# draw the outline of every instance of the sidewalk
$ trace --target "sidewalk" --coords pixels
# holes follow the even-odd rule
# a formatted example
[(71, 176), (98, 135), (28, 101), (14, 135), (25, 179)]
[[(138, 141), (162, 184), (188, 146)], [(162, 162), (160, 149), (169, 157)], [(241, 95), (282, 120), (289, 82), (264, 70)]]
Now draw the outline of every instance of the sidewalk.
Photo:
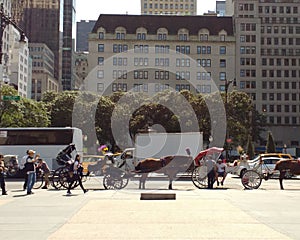
[[(239, 200), (246, 204), (249, 200), (266, 203), (275, 192), (259, 191), (223, 190), (201, 190), (193, 189), (180, 189), (171, 191), (165, 190), (131, 190), (112, 191), (104, 190), (90, 191), (84, 195), (81, 190), (73, 190), (73, 196), (66, 196), (66, 191), (44, 190), (37, 190), (34, 195), (27, 196), (22, 192), (17, 190), (10, 192), (10, 196), (0, 196), (0, 239), (31, 239), (116, 239), (281, 239), (289, 239), (286, 233), (281, 233), (284, 226), (277, 230), (263, 218), (259, 219), (260, 214), (268, 214), (269, 208), (255, 216), (255, 208), (251, 210), (239, 205)], [(140, 200), (141, 192), (156, 193), (176, 193), (176, 200)], [(291, 218), (287, 223), (296, 228), (300, 224)], [(280, 220), (274, 217), (275, 224)], [(283, 192), (277, 191), (284, 198)], [(292, 214), (285, 209), (286, 213)], [(249, 199), (243, 201), (245, 197)]]
[[(91, 200), (63, 226), (57, 231), (51, 235), (49, 239), (152, 239), (257, 239), (289, 239), (284, 235), (259, 222), (239, 209), (233, 206), (226, 201), (221, 199), (217, 200), (188, 200), (183, 199), (172, 201), (150, 201), (128, 200), (116, 200), (112, 201), (100, 200)], [(224, 209), (220, 211), (220, 205)]]

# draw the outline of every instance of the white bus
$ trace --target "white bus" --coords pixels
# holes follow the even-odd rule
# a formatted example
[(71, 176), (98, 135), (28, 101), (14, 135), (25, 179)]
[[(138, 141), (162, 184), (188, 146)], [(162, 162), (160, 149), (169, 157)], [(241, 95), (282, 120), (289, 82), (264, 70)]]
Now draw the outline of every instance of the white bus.
[(61, 127), (53, 127), (49, 128), (0, 128), (0, 153), (7, 155), (17, 155), (19, 162), (26, 153), (27, 149), (32, 149), (36, 151), (37, 154), (40, 154), (41, 158), (45, 160), (51, 169), (56, 169), (58, 165), (55, 159), (56, 159), (57, 154), (71, 143), (74, 143), (76, 147), (76, 152), (82, 155), (83, 147), (83, 142), (82, 133), (81, 129), (70, 127), (63, 128)]

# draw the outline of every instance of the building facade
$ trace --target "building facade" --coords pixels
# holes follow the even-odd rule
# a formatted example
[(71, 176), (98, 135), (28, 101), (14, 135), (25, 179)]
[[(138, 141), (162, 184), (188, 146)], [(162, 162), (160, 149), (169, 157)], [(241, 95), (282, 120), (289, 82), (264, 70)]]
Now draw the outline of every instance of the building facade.
[(54, 77), (58, 79), (59, 77), (59, 36), (60, 12), (60, 0), (25, 0), (21, 1), (17, 0), (12, 0), (12, 17), (16, 22), (24, 31), (29, 40), (30, 43), (45, 43), (51, 49), (55, 56), (54, 71)]
[(10, 44), (9, 62), (9, 66), (10, 72), (8, 76), (9, 78), (9, 83), (14, 86), (17, 90), (20, 96), (26, 98), (30, 98), (30, 95), (28, 95), (28, 90), (31, 86), (31, 70), (29, 62), (29, 56), (28, 39), (26, 39), (26, 42), (20, 42), (20, 33), (16, 28), (11, 28), (9, 46)]
[(263, 0), (259, 1), (249, 0), (229, 1), (233, 7), (236, 31), (236, 77), (239, 89), (246, 92), (252, 97), (254, 105), (258, 111), (266, 116), (269, 130), (273, 133), (277, 146), (281, 147), (285, 144), (289, 147), (299, 146), (300, 120), (300, 107), (299, 103), (300, 99), (300, 32), (300, 0), (292, 0), (288, 1), (282, 0)]
[(220, 90), (224, 92), (226, 79), (233, 79), (235, 71), (234, 60), (235, 62), (235, 37), (233, 33), (232, 17), (219, 18), (215, 16), (174, 16), (134, 15), (101, 15), (89, 36), (89, 53), (88, 57), (89, 69), (89, 74), (85, 82), (86, 90), (96, 91), (100, 94), (110, 94), (117, 91), (129, 91), (154, 93), (173, 88), (177, 91), (187, 89), (193, 92), (209, 93)]
[(73, 55), (74, 49), (73, 35), (75, 38), (75, 34), (72, 33), (75, 31), (75, 0), (64, 0), (63, 3), (63, 36), (62, 59), (62, 69), (61, 80), (62, 90), (71, 90), (75, 88), (75, 84), (73, 68), (73, 62), (74, 64)]
[(47, 45), (43, 43), (30, 43), (29, 46), (30, 52), (30, 56), (32, 60), (32, 79), (31, 94), (31, 98), (40, 101), (43, 92), (50, 91), (59, 92), (59, 84), (58, 80), (54, 78), (54, 67), (55, 55)]
[(75, 72), (79, 79), (81, 83), (82, 84), (86, 78), (88, 74), (88, 54), (86, 53), (80, 52), (76, 52), (75, 55)]
[(88, 52), (88, 35), (92, 30), (96, 22), (97, 21), (92, 20), (88, 21), (82, 20), (81, 21), (76, 23), (76, 52)]
[(144, 15), (197, 15), (197, 0), (184, 0), (186, 1), (180, 0), (181, 1), (175, 0), (141, 0), (141, 14)]
[[(10, 23), (4, 24), (4, 28), (2, 34), (2, 57), (0, 67), (0, 78), (1, 83), (8, 84), (12, 85), (17, 90), (19, 95), (26, 98), (29, 97), (28, 93), (28, 89), (31, 85), (29, 56), (28, 43), (28, 39), (25, 37), (21, 42), (21, 34), (19, 29), (12, 22)], [(11, 16), (11, 12), (12, 2), (9, 0), (4, 1), (0, 1), (1, 6), (3, 6), (3, 13), (5, 17)]]

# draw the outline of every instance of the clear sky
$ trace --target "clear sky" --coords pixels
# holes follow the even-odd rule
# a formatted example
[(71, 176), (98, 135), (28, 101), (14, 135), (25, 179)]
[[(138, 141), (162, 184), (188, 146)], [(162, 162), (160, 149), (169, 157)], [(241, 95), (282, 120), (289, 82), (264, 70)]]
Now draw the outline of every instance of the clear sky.
[[(100, 14), (140, 14), (140, 0), (76, 0), (76, 22), (82, 20), (97, 20)], [(197, 14), (201, 15), (209, 10), (215, 11), (216, 0), (198, 0), (197, 5)]]

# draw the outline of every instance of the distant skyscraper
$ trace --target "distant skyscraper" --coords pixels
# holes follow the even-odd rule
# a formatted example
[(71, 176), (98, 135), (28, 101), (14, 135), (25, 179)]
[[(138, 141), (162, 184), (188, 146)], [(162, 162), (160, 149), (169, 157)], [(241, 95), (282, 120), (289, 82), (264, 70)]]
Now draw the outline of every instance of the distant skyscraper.
[(141, 0), (141, 14), (144, 15), (197, 15), (197, 0), (187, 0), (183, 1), (173, 0)]
[(72, 27), (74, 26), (75, 28), (75, 0), (64, 0), (63, 7), (63, 37), (62, 60), (62, 77), (61, 75), (62, 82), (62, 86), (63, 90), (70, 90), (74, 89), (75, 85), (74, 79), (73, 76), (73, 52), (74, 48), (73, 43), (72, 37), (73, 39), (73, 31), (76, 29)]
[(12, 17), (16, 22), (24, 31), (29, 40), (30, 43), (45, 43), (53, 52), (55, 56), (54, 71), (54, 77), (58, 79), (59, 75), (59, 30), (60, 0), (22, 0), (24, 1), (16, 0), (12, 0)]
[(218, 16), (225, 16), (226, 14), (226, 1), (216, 1), (216, 12)]
[(81, 21), (76, 23), (77, 24), (76, 41), (76, 51), (79, 52), (87, 52), (88, 50), (88, 34), (90, 33), (94, 26), (96, 22), (97, 21), (92, 20), (88, 21), (82, 20)]

